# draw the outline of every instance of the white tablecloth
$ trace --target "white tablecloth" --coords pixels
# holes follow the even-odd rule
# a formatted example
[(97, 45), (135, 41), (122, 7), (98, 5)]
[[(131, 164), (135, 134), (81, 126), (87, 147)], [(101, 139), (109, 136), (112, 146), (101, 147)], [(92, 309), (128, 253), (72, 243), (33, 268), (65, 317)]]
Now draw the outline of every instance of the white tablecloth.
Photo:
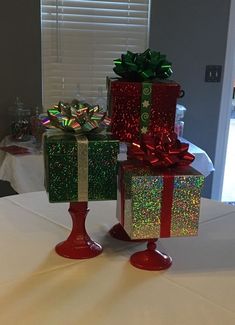
[[(19, 143), (12, 143), (8, 137), (2, 141), (1, 146), (4, 146), (12, 144), (16, 144), (20, 146), (29, 148), (33, 152), (29, 155), (13, 155), (9, 153), (5, 153), (0, 150), (0, 179), (10, 182), (13, 189), (18, 193), (24, 193), (44, 190), (44, 175), (43, 158), (42, 154), (33, 145), (32, 141)], [(189, 143), (189, 151), (195, 155), (195, 159), (191, 166), (195, 168), (205, 176), (208, 176), (214, 169), (213, 165), (211, 161), (206, 152), (193, 144), (184, 139), (181, 140)], [(125, 148), (122, 144), (120, 152), (120, 159), (123, 160), (127, 156), (124, 154)]]
[(31, 154), (19, 155), (13, 155), (0, 150), (0, 179), (6, 181), (10, 182), (13, 189), (18, 193), (24, 193), (44, 190), (44, 178), (43, 157), (41, 151), (36, 148), (34, 144), (33, 139), (27, 142), (12, 142), (8, 136), (1, 141), (1, 146), (17, 145), (19, 146), (28, 148), (31, 152)]
[(169, 270), (162, 272), (139, 270), (130, 265), (129, 258), (131, 254), (144, 248), (146, 244), (121, 242), (110, 237), (107, 232), (115, 222), (115, 201), (89, 203), (90, 209), (87, 220), (87, 230), (91, 237), (103, 245), (104, 251), (100, 256), (89, 260), (73, 260), (62, 258), (55, 253), (54, 245), (68, 237), (71, 221), (68, 211), (68, 204), (49, 204), (45, 192), (39, 192), (0, 198), (0, 240), (1, 244), (0, 257), (1, 262), (0, 273), (0, 324), (15, 325), (78, 325), (118, 325), (122, 324), (153, 325), (235, 325), (235, 208), (210, 200), (202, 199), (199, 233), (199, 237), (160, 239), (158, 248), (173, 256), (173, 265)]

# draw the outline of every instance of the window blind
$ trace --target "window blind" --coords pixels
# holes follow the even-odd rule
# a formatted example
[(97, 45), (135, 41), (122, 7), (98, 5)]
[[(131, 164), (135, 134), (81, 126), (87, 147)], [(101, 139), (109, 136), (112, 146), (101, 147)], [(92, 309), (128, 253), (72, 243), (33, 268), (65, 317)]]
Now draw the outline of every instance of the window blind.
[(104, 97), (106, 88), (106, 75), (113, 76), (113, 60), (120, 57), (120, 55), (128, 50), (135, 52), (143, 52), (148, 46), (149, 4), (150, 0), (115, 0), (105, 1), (89, 0), (85, 1), (75, 0), (41, 0), (42, 52), (43, 96), (44, 109), (46, 109), (60, 100), (69, 101), (79, 96), (94, 105), (99, 93), (102, 88)]

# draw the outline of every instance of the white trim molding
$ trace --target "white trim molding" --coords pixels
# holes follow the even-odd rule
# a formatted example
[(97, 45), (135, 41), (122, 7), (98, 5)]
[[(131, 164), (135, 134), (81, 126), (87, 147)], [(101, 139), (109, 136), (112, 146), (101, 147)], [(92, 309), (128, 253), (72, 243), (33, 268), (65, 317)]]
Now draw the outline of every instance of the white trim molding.
[(232, 100), (233, 82), (235, 78), (235, 0), (231, 0), (228, 33), (225, 59), (223, 80), (221, 101), (220, 106), (220, 111), (218, 127), (216, 146), (215, 161), (214, 165), (215, 167), (215, 171), (213, 177), (212, 189), (212, 193), (211, 198), (217, 200), (221, 200), (223, 184), (226, 155), (228, 138), (229, 128), (232, 106)]

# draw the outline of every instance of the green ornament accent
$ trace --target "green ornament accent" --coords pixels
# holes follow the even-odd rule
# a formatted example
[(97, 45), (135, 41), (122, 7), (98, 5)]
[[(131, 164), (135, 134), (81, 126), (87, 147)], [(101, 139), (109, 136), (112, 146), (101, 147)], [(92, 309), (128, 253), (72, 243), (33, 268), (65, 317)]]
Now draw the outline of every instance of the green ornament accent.
[(140, 133), (143, 134), (147, 133), (148, 129), (149, 122), (150, 118), (151, 104), (152, 84), (153, 83), (148, 83), (144, 82), (143, 84), (142, 82), (142, 89), (141, 106), (141, 110), (140, 129)]
[(115, 73), (125, 79), (133, 81), (142, 81), (151, 80), (157, 78), (162, 79), (166, 79), (170, 77), (173, 72), (171, 63), (166, 59), (166, 55), (148, 49), (142, 53), (134, 53), (129, 51), (128, 50), (126, 54), (122, 54), (121, 58), (114, 60), (115, 67), (112, 69)]

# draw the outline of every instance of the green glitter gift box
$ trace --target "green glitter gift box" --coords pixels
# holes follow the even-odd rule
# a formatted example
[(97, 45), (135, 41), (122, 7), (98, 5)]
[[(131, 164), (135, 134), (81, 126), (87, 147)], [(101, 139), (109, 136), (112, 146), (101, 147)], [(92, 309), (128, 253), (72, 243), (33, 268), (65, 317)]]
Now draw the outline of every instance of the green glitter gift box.
[(119, 142), (112, 139), (111, 135), (91, 134), (85, 136), (61, 133), (53, 136), (53, 132), (48, 132), (44, 137), (44, 146), (45, 178), (45, 186), (48, 193), (50, 202), (75, 202), (93, 200), (115, 200), (117, 195), (117, 156), (119, 152)]
[(118, 178), (117, 217), (123, 227), (131, 239), (148, 239), (164, 237), (183, 236), (196, 236), (198, 231), (201, 190), (204, 182), (204, 176), (191, 167), (181, 167), (165, 169), (158, 169), (127, 161), (121, 163)]

